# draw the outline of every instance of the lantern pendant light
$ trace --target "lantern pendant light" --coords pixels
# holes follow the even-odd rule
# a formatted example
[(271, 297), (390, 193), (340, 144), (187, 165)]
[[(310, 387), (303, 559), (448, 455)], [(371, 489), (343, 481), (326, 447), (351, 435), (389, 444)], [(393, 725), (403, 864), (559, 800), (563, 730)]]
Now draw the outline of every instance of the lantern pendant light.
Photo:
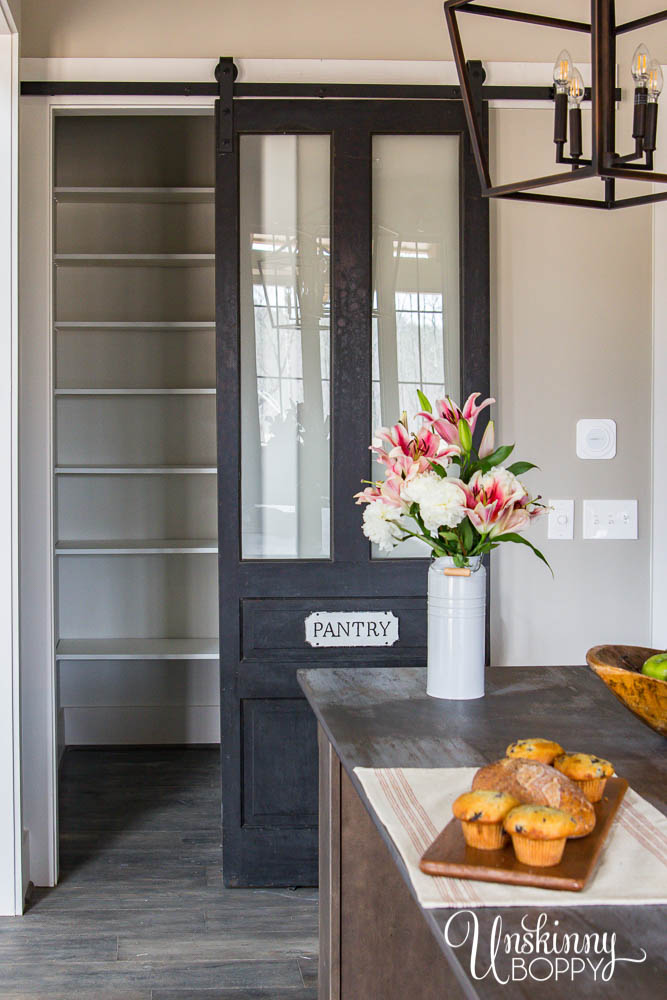
[[(590, 0), (591, 23), (480, 5), (474, 0), (445, 0), (444, 8), (458, 74), (472, 148), (483, 196), (611, 209), (667, 200), (667, 191), (651, 192), (623, 198), (616, 198), (616, 180), (633, 180), (653, 184), (667, 184), (667, 173), (654, 172), (653, 161), (657, 137), (658, 101), (664, 84), (661, 64), (652, 58), (643, 42), (635, 49), (631, 69), (634, 82), (633, 151), (623, 154), (616, 152), (616, 103), (619, 98), (615, 82), (617, 36), (667, 20), (667, 9), (617, 25), (614, 0)], [(473, 84), (461, 41), (457, 18), (459, 13), (474, 14), (590, 34), (591, 43), (592, 86), (590, 95), (586, 92), (582, 76), (567, 50), (562, 50), (555, 61), (553, 75), (555, 160), (557, 164), (568, 164), (571, 170), (502, 185), (494, 185), (491, 179), (488, 158), (478, 117), (481, 95)], [(599, 178), (604, 185), (601, 199), (543, 193), (540, 189), (589, 178)], [(590, 96), (592, 100), (592, 133), (590, 158), (584, 158), (581, 103)]]

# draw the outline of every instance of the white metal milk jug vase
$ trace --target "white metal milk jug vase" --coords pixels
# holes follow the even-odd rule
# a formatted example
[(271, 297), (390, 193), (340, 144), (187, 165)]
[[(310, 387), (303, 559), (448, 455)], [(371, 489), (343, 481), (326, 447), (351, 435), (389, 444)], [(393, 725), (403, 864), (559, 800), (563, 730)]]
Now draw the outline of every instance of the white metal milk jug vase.
[(469, 700), (484, 697), (486, 614), (486, 570), (482, 563), (482, 556), (471, 557), (467, 569), (456, 569), (453, 557), (440, 557), (432, 560), (428, 574), (428, 643), (427, 694), (433, 697), (452, 700)]

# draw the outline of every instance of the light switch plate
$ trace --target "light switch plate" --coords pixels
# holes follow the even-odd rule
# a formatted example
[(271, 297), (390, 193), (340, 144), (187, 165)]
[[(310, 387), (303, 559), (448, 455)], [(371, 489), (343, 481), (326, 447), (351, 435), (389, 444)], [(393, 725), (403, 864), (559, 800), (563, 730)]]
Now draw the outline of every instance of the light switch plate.
[(638, 535), (637, 506), (637, 500), (583, 500), (583, 538), (588, 539), (606, 540), (623, 539), (637, 539)]
[(593, 459), (613, 459), (616, 455), (616, 423), (613, 419), (602, 418), (598, 419), (582, 419), (577, 422), (576, 435), (576, 453), (579, 458), (588, 460)]
[(554, 500), (550, 499), (548, 502), (549, 509), (548, 518), (548, 538), (555, 540), (572, 540), (574, 536), (574, 499), (568, 499)]

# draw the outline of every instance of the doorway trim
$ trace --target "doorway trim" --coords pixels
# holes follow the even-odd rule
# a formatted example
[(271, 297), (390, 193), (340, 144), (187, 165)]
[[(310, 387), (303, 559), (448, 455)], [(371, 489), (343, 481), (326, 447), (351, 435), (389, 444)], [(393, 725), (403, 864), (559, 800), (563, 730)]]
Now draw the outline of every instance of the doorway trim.
[(5, 473), (7, 486), (0, 495), (0, 710), (0, 796), (3, 806), (0, 823), (0, 915), (22, 914), (24, 893), (21, 795), (20, 713), (18, 618), (18, 234), (17, 218), (18, 198), (18, 146), (19, 34), (7, 0), (0, 0), (0, 328), (2, 332), (2, 359), (0, 363), (0, 465)]
[[(651, 504), (652, 514), (651, 537), (651, 572), (650, 645), (657, 648), (667, 648), (667, 522), (665, 518), (665, 497), (667, 493), (667, 396), (664, 389), (667, 384), (667, 288), (664, 277), (667, 267), (667, 205), (657, 203), (653, 208), (653, 326), (652, 375), (652, 437)], [(664, 169), (666, 157), (658, 155), (657, 169)]]
[(213, 99), (176, 97), (128, 97), (29, 97), (21, 99), (21, 194), (20, 198), (21, 258), (20, 300), (22, 304), (20, 330), (21, 354), (20, 387), (21, 586), (22, 608), (21, 632), (23, 709), (22, 757), (24, 786), (24, 823), (30, 834), (30, 881), (39, 886), (54, 886), (58, 880), (58, 824), (57, 809), (58, 727), (56, 669), (54, 646), (55, 624), (55, 596), (53, 590), (54, 529), (53, 428), (52, 286), (53, 132), (56, 113), (130, 113), (134, 111), (170, 112), (185, 107), (192, 111), (213, 109)]

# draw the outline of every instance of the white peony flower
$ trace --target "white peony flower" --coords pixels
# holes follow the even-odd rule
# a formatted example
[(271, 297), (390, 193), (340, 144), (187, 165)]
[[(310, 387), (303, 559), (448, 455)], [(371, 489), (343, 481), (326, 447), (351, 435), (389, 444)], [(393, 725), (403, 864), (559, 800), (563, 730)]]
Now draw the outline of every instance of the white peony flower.
[(384, 551), (391, 551), (403, 537), (403, 533), (396, 522), (400, 522), (401, 518), (400, 510), (394, 506), (388, 505), (381, 500), (377, 500), (367, 505), (363, 514), (363, 532), (368, 539)]
[(454, 528), (465, 518), (466, 497), (462, 489), (452, 481), (441, 477), (433, 471), (427, 471), (416, 476), (406, 484), (401, 495), (409, 504), (418, 503), (419, 513), (428, 531), (437, 532), (440, 527)]

